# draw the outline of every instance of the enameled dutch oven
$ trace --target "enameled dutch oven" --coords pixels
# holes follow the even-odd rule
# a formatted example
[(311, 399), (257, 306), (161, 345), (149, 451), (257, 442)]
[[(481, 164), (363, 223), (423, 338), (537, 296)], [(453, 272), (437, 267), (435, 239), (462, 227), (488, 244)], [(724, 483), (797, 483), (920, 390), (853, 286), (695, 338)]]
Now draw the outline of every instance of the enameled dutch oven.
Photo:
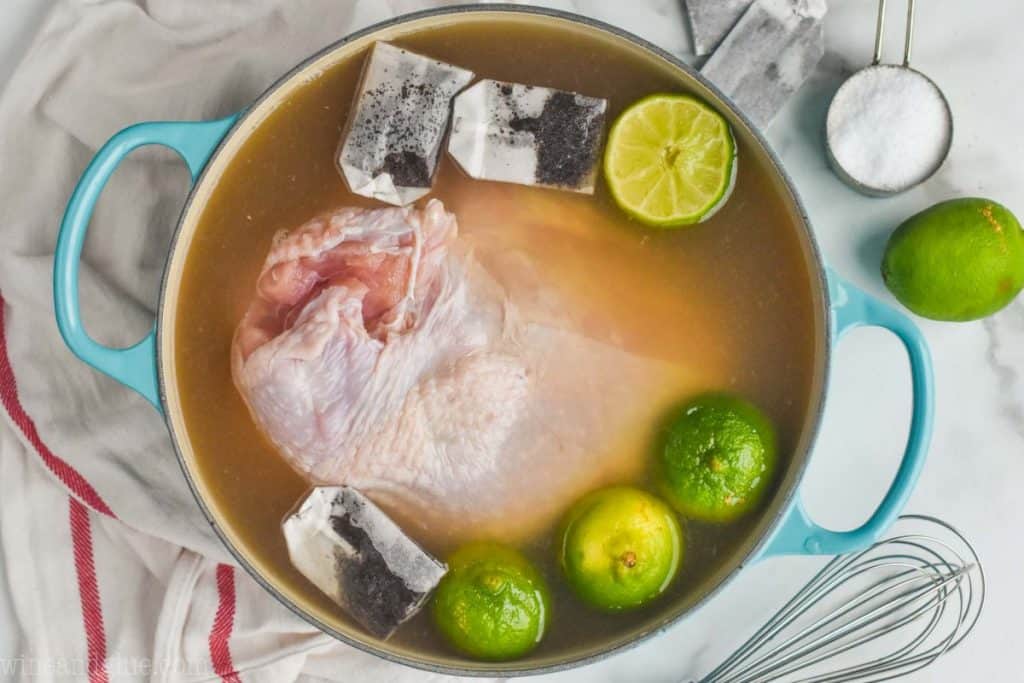
[[(688, 65), (634, 35), (586, 18), (550, 10), (488, 5), (445, 8), (406, 16), (360, 31), (321, 51), (284, 76), (247, 109), (225, 119), (197, 122), (157, 122), (137, 124), (118, 133), (100, 150), (84, 174), (70, 200), (60, 230), (55, 257), (54, 291), (57, 322), (67, 344), (79, 358), (142, 394), (165, 417), (182, 469), (199, 505), (217, 533), (242, 566), (276, 598), (317, 627), (346, 642), (387, 659), (430, 670), (459, 674), (511, 675), (548, 672), (587, 663), (634, 644), (692, 612), (746, 565), (778, 555), (843, 553), (867, 547), (896, 519), (924, 464), (933, 418), (933, 384), (929, 355), (921, 334), (908, 318), (837, 278), (823, 263), (794, 186), (761, 135), (735, 106)], [(697, 589), (652, 614), (650, 619), (613, 642), (565, 655), (500, 664), (478, 664), (459, 659), (427, 656), (372, 638), (355, 629), (326, 623), (325, 615), (291, 595), (258, 569), (219, 518), (200, 480), (182, 416), (174, 370), (173, 333), (183, 266), (200, 210), (213, 190), (224, 166), (262, 119), (305, 80), (307, 75), (368, 46), (375, 40), (392, 40), (424, 28), (455, 22), (489, 22), (497, 33), (503, 20), (538, 22), (583, 35), (597, 36), (645, 59), (658, 61), (677, 75), (681, 86), (706, 100), (726, 116), (736, 132), (763, 161), (791, 215), (814, 272), (817, 344), (815, 382), (804, 435), (764, 516), (734, 558)], [(846, 331), (862, 325), (882, 326), (896, 334), (908, 351), (913, 388), (913, 411), (907, 447), (891, 487), (869, 519), (857, 529), (839, 532), (820, 527), (807, 516), (797, 491), (815, 439), (826, 392), (831, 348)], [(155, 328), (139, 344), (122, 350), (102, 346), (88, 336), (81, 323), (77, 285), (79, 259), (94, 204), (112, 172), (130, 151), (153, 143), (174, 149), (188, 165), (194, 184), (182, 211), (164, 273)]]

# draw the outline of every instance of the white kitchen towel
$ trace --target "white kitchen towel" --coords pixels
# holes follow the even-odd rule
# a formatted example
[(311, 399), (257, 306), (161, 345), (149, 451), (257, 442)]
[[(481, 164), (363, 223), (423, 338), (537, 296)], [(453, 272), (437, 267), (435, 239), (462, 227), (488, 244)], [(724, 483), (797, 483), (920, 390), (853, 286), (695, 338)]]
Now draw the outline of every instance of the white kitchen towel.
[[(355, 681), (429, 680), (436, 677), (385, 662), (326, 637), (279, 605), (238, 568), (213, 535), (187, 490), (161, 419), (142, 398), (77, 361), (61, 342), (53, 317), (51, 271), (57, 225), (74, 184), (100, 145), (120, 128), (145, 119), (211, 119), (238, 111), (296, 62), (351, 31), (427, 3), (365, 0), (67, 0), (56, 4), (27, 55), (0, 97), (0, 460), (0, 544), (20, 638), (19, 658), (0, 661), (0, 679), (43, 681), (204, 680), (285, 682), (304, 678)], [(104, 343), (124, 346), (139, 339), (152, 323), (159, 278), (171, 230), (188, 184), (184, 165), (166, 150), (144, 149), (123, 162), (100, 201), (83, 254), (81, 281), (83, 315), (90, 333)]]

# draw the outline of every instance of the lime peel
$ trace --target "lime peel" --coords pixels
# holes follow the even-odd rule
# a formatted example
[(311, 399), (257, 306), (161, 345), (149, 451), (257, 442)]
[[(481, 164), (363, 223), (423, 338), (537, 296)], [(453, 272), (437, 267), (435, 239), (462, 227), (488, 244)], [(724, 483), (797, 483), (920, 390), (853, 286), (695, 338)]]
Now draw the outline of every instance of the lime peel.
[(592, 492), (576, 503), (566, 516), (561, 529), (559, 562), (570, 586), (581, 600), (602, 611), (615, 612), (640, 607), (662, 594), (676, 577), (683, 555), (683, 537), (675, 513), (663, 502), (647, 492), (629, 486), (613, 486)]
[(983, 318), (1005, 308), (1024, 288), (1024, 231), (1016, 217), (1005, 207), (991, 200), (967, 197), (941, 202), (907, 219), (891, 235), (886, 246), (882, 264), (882, 276), (887, 287), (902, 304), (915, 313), (930, 319), (961, 322)]
[(776, 436), (770, 421), (755, 406), (736, 396), (713, 393), (703, 395), (689, 402), (672, 416), (658, 448), (657, 461), (660, 489), (665, 496), (684, 517), (709, 522), (731, 522), (757, 507), (766, 492), (776, 465)]
[(449, 572), (441, 581), (434, 596), (433, 609), (435, 622), (439, 629), (459, 651), (481, 660), (502, 661), (517, 658), (530, 652), (544, 637), (550, 618), (550, 597), (546, 582), (529, 561), (516, 550), (496, 543), (478, 542), (459, 548), (449, 559)]

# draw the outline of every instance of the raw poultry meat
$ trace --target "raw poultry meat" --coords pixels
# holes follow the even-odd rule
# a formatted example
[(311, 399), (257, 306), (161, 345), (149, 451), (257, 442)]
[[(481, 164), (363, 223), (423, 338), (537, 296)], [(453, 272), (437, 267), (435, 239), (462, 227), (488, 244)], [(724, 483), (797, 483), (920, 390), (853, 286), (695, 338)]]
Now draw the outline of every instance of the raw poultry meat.
[(248, 309), (237, 329), (231, 354), (234, 379), (257, 424), (292, 466), (315, 484), (347, 484), (363, 491), (395, 517), (443, 544), (484, 536), (518, 539), (537, 531), (592, 486), (639, 471), (635, 445), (620, 445), (649, 435), (636, 431), (668, 398), (694, 384), (694, 372), (625, 350), (600, 335), (587, 334), (587, 325), (525, 259), (503, 258), (499, 266), (477, 258), (473, 241), (459, 237), (456, 217), (433, 199), (422, 208), (342, 209), (316, 218), (275, 238)]

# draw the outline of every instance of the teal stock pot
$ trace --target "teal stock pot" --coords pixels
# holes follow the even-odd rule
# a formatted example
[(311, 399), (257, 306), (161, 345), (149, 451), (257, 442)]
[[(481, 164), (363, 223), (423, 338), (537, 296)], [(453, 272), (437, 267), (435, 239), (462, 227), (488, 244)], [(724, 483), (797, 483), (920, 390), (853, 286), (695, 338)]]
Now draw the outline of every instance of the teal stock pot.
[[(909, 318), (844, 281), (823, 264), (806, 215), (790, 178), (761, 135), (735, 106), (688, 65), (639, 38), (615, 28), (572, 14), (517, 6), (485, 5), (446, 8), (409, 15), (360, 31), (314, 55), (278, 81), (252, 105), (238, 114), (212, 121), (139, 123), (116, 134), (100, 149), (84, 173), (69, 201), (60, 230), (55, 254), (54, 291), (57, 324), (68, 346), (81, 360), (138, 392), (164, 416), (185, 476), (203, 513), (237, 560), (278, 600), (324, 631), (348, 643), (382, 657), (429, 670), (466, 675), (513, 675), (549, 672), (590, 662), (643, 640), (693, 612), (745, 566), (781, 555), (830, 555), (860, 550), (872, 544), (896, 519), (912, 491), (925, 460), (933, 422), (933, 381), (929, 354), (921, 334)], [(221, 521), (197, 476), (179, 404), (173, 366), (173, 325), (183, 261), (198, 214), (226, 162), (267, 113), (301, 83), (306, 74), (379, 39), (389, 39), (442, 22), (483, 21), (499, 24), (510, 17), (558, 25), (560, 29), (595, 34), (676, 70), (681, 85), (714, 104), (767, 163), (799, 229), (817, 283), (820, 366), (805, 435), (785, 471), (767, 511), (738, 556), (695, 594), (663, 609), (616, 641), (569, 656), (495, 664), (418, 654), (333, 623), (282, 588), (254, 562)], [(877, 326), (893, 332), (907, 350), (913, 390), (913, 408), (908, 440), (893, 482), (875, 510), (860, 527), (847, 531), (834, 531), (816, 524), (806, 511), (798, 489), (811, 454), (827, 390), (832, 348), (848, 331), (861, 326)], [(190, 170), (193, 186), (183, 208), (167, 261), (155, 328), (133, 347), (116, 349), (99, 344), (84, 331), (79, 306), (78, 283), (79, 259), (94, 206), (108, 179), (127, 154), (143, 145), (161, 145), (176, 151)]]

